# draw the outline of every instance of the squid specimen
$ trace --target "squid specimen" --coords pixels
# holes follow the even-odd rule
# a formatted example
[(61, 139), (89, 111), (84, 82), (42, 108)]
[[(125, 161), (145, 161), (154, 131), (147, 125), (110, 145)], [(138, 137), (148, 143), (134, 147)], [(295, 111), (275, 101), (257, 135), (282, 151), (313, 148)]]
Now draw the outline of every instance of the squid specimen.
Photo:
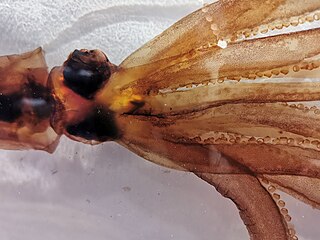
[(280, 195), (274, 192), (279, 189), (316, 208), (320, 209), (320, 110), (317, 106), (320, 96), (320, 28), (316, 26), (301, 30), (300, 26), (316, 22), (320, 19), (320, 0), (222, 0), (208, 5), (184, 18), (125, 59), (119, 67), (109, 61), (105, 54), (98, 50), (75, 50), (64, 64), (48, 73), (42, 48), (19, 55), (0, 57), (0, 141), (2, 149), (35, 149), (53, 152), (63, 134), (74, 140), (90, 144), (97, 144), (107, 141), (115, 141), (148, 160), (166, 167), (192, 172), (213, 186), (224, 196), (231, 199), (236, 205), (252, 239), (298, 239), (290, 222), (291, 218)]

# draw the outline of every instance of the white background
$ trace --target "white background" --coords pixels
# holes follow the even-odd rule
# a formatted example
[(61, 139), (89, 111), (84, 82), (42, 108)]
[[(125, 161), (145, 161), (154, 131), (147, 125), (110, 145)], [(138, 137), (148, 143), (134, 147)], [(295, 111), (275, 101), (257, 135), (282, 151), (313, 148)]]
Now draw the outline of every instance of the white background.
[[(191, 174), (178, 172), (159, 167), (140, 158), (113, 143), (108, 143), (95, 147), (85, 146), (64, 138), (54, 155), (35, 151), (23, 152), (0, 151), (0, 240), (71, 240), (98, 239), (139, 240), (151, 239), (160, 240), (174, 239), (193, 240), (227, 240), (248, 239), (246, 230), (239, 217), (236, 207), (227, 199), (222, 198), (214, 189)], [(0, 54), (18, 53), (31, 50), (39, 46), (44, 46), (49, 67), (61, 64), (70, 52), (77, 48), (100, 49), (107, 53), (111, 61), (118, 64), (130, 53), (180, 18), (201, 6), (201, 0), (93, 0), (78, 1), (16, 0), (2, 0), (0, 4)], [(304, 204), (289, 200), (289, 209), (302, 239), (318, 239), (320, 214)]]

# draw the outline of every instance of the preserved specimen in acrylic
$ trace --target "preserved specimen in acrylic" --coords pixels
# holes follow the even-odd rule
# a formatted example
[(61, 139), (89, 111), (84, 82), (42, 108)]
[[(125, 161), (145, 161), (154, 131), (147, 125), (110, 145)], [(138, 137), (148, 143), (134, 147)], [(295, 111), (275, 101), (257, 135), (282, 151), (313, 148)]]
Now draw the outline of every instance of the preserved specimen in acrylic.
[[(318, 105), (320, 90), (319, 80), (320, 72), (320, 28), (311, 24), (320, 20), (320, 2), (315, 0), (303, 1), (299, 0), (222, 0), (215, 3), (207, 5), (183, 19), (125, 59), (118, 67), (110, 62), (105, 54), (98, 50), (75, 50), (61, 67), (57, 67), (48, 72), (41, 48), (25, 54), (0, 57), (0, 100), (1, 148), (6, 149), (35, 149), (53, 152), (58, 144), (60, 135), (65, 135), (74, 140), (90, 144), (96, 144), (107, 141), (115, 141), (146, 159), (163, 166), (184, 171), (192, 172), (213, 186), (223, 195), (235, 203), (252, 239), (298, 239), (291, 223), (291, 218), (283, 200), (274, 190), (279, 189), (318, 209), (320, 205), (319, 163), (320, 140), (318, 122), (320, 115)], [(311, 28), (306, 30), (299, 27), (309, 23)]]

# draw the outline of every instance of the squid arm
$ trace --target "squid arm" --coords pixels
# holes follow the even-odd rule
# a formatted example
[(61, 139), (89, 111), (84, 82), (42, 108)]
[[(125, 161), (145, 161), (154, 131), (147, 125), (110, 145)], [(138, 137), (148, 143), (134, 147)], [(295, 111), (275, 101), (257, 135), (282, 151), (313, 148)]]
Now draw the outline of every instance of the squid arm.
[[(299, 0), (220, 0), (201, 9), (183, 19), (131, 55), (118, 67), (112, 64), (102, 52), (82, 50), (73, 52), (62, 67), (54, 68), (49, 76), (41, 48), (26, 54), (0, 57), (0, 147), (6, 149), (39, 149), (53, 152), (62, 133), (75, 140), (93, 144), (112, 139), (153, 163), (176, 169), (192, 172), (216, 188), (221, 194), (235, 202), (246, 225), (252, 239), (297, 239), (295, 232), (289, 223), (291, 219), (279, 195), (274, 193), (274, 189), (280, 189), (316, 208), (320, 207), (319, 172), (320, 131), (319, 127), (320, 109), (316, 106), (320, 98), (320, 31), (319, 26), (303, 31), (295, 28), (307, 22), (311, 23), (320, 20), (320, 2), (316, 0), (303, 1)], [(77, 84), (85, 85), (89, 75), (98, 85), (81, 88)]]
[[(318, 26), (308, 30), (300, 30), (296, 27), (307, 22), (311, 23), (319, 20), (320, 1), (277, 0), (269, 1), (222, 1), (207, 6), (180, 21), (127, 58), (120, 66), (119, 71), (112, 76), (110, 81), (97, 97), (100, 102), (117, 113), (117, 121), (124, 134), (118, 142), (145, 158), (158, 164), (182, 170), (194, 172), (198, 176), (217, 188), (223, 195), (233, 200), (238, 207), (252, 239), (297, 239), (295, 232), (290, 223), (291, 219), (279, 196), (269, 189), (277, 188), (314, 207), (319, 208), (319, 163), (320, 137), (318, 124), (320, 111), (317, 106), (320, 96), (319, 88), (320, 68), (320, 30)], [(140, 107), (131, 110), (128, 103), (140, 102)], [(264, 205), (269, 211), (259, 206)]]

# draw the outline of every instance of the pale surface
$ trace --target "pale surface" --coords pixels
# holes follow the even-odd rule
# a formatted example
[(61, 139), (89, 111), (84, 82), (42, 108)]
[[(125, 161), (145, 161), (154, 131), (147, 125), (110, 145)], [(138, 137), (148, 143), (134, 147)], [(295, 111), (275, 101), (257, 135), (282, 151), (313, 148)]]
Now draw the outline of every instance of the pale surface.
[[(115, 144), (109, 143), (96, 147), (86, 146), (63, 139), (56, 153), (52, 155), (40, 152), (0, 152), (0, 239), (17, 240), (68, 239), (126, 239), (130, 240), (159, 239), (210, 240), (247, 239), (247, 233), (234, 205), (228, 200), (221, 197), (214, 189), (191, 174), (167, 170), (147, 162)], [(98, 48), (106, 52), (112, 62), (118, 63), (137, 48), (183, 16), (201, 6), (201, 0), (108, 0), (80, 1), (76, 4), (72, 1), (44, 1), (5, 0), (0, 3), (0, 55), (31, 50), (41, 45), (46, 50), (49, 67), (60, 64), (74, 48)], [(320, 220), (317, 212), (300, 203), (291, 200), (288, 207), (294, 218), (300, 239), (318, 239), (317, 224)]]

